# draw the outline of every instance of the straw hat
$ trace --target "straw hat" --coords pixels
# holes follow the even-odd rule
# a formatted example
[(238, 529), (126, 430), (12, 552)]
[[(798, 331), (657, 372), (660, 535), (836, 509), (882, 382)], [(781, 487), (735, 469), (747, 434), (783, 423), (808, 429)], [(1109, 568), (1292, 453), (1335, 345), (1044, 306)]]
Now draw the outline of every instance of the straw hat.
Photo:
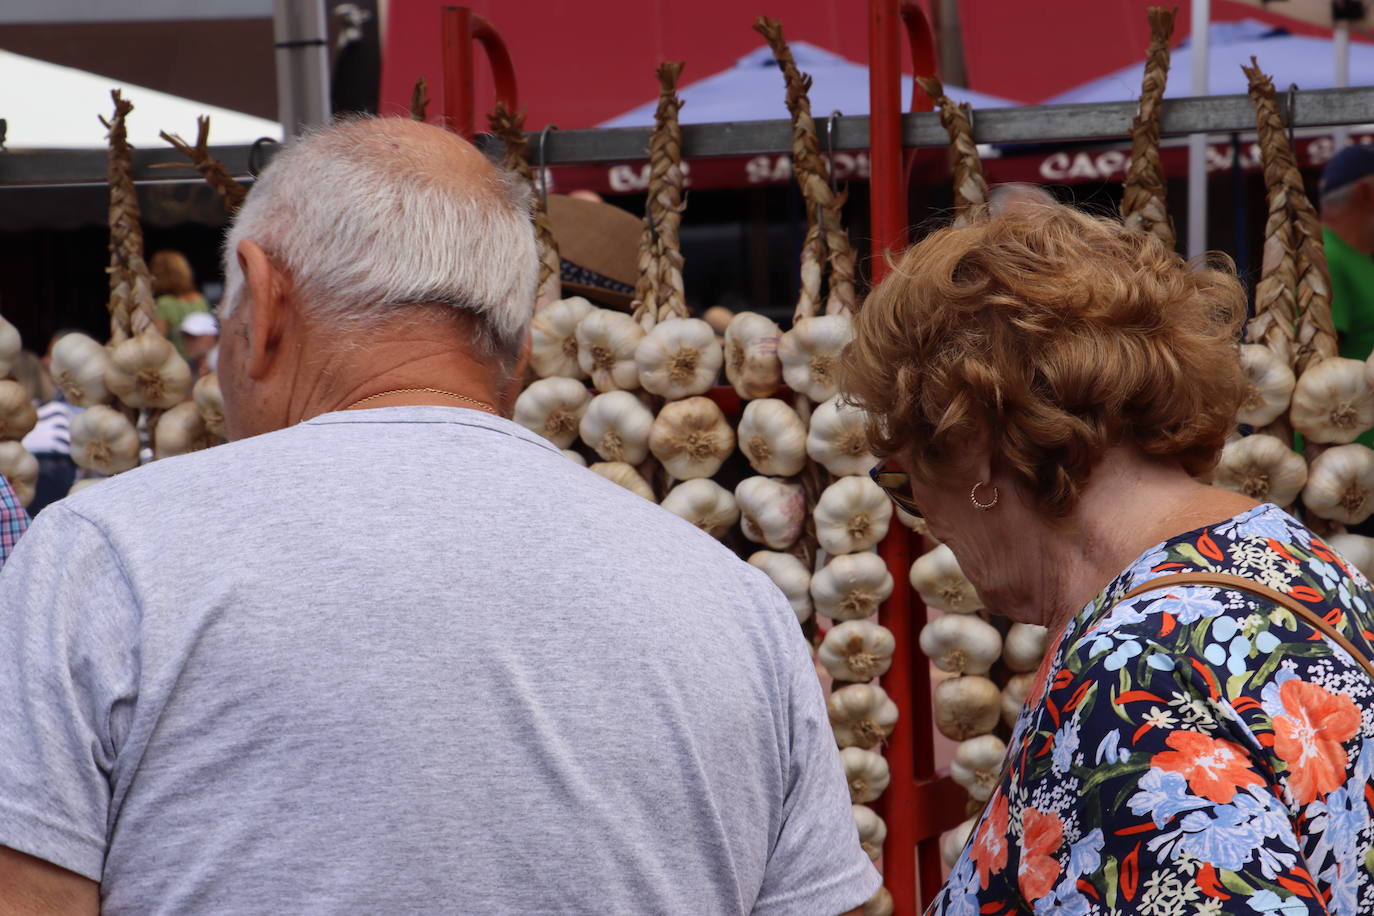
[(627, 310), (632, 302), (638, 273), (638, 250), (642, 228), (641, 220), (628, 212), (605, 202), (551, 193), (547, 199), (548, 216), (561, 259), (561, 282), (564, 296), (580, 295), (605, 306)]

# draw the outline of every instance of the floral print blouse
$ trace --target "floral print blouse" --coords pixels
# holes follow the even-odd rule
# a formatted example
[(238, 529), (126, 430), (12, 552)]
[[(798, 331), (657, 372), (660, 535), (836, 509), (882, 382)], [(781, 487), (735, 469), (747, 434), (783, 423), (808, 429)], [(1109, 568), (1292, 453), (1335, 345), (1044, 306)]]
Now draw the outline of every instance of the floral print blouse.
[(1158, 916), (1233, 914), (1374, 914), (1374, 686), (1359, 665), (1284, 608), (1249, 593), (1204, 586), (1162, 588), (1123, 602), (1120, 597), (1145, 581), (1185, 571), (1226, 572), (1255, 579), (1313, 607), (1365, 652), (1374, 651), (1374, 596), (1365, 577), (1279, 508), (1267, 505), (1158, 545), (1123, 572), (1066, 627), (1013, 731), (1006, 772), (931, 912), (953, 916), (1137, 913)]

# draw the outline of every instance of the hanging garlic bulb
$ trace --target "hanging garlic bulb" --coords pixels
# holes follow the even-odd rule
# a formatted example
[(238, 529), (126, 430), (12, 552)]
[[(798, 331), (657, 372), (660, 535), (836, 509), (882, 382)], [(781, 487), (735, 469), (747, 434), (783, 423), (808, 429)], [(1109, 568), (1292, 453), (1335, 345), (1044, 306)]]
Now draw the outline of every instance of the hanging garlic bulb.
[(983, 609), (983, 605), (974, 588), (962, 571), (951, 549), (946, 545), (941, 544), (915, 560), (910, 571), (910, 583), (927, 605), (949, 613), (968, 614)]
[(1244, 494), (1260, 501), (1274, 503), (1281, 506), (1291, 505), (1308, 479), (1308, 468), (1303, 458), (1278, 438), (1265, 434), (1255, 434), (1226, 443), (1212, 477), (1212, 486)]
[(838, 371), (840, 354), (854, 336), (852, 321), (848, 315), (838, 314), (803, 318), (782, 336), (778, 348), (778, 355), (783, 367), (783, 378), (789, 387), (818, 403), (828, 400), (837, 393)]
[(832, 557), (811, 579), (811, 593), (817, 612), (836, 621), (858, 620), (872, 616), (893, 591), (894, 583), (885, 561), (875, 553), (861, 552)]
[(652, 489), (639, 472), (632, 466), (623, 462), (602, 462), (591, 464), (589, 470), (600, 475), (651, 502), (655, 501)]
[(827, 704), (828, 715), (838, 744), (841, 748), (855, 746), (866, 749), (874, 747), (891, 735), (899, 716), (899, 710), (881, 687), (873, 684), (849, 684), (832, 692)]
[(836, 396), (819, 405), (812, 414), (806, 445), (807, 454), (836, 476), (865, 475), (877, 464), (877, 459), (868, 450), (864, 411)]
[(882, 856), (882, 847), (886, 837), (887, 829), (884, 821), (870, 808), (864, 805), (854, 804), (852, 808), (861, 846), (871, 859), (876, 860)]
[(829, 630), (817, 651), (817, 658), (836, 681), (864, 682), (883, 675), (890, 667), (895, 646), (893, 635), (888, 629), (870, 620), (851, 620), (836, 625)]
[(724, 360), (726, 378), (742, 398), (750, 399), (771, 397), (782, 385), (782, 370), (778, 355), (778, 348), (782, 333), (780, 327), (770, 319), (757, 313), (740, 312), (731, 319), (724, 334), (725, 351)]
[(217, 438), (210, 434), (195, 403), (187, 400), (164, 412), (158, 420), (155, 435), (155, 458), (162, 459), (180, 455), (217, 445)]
[(764, 475), (786, 477), (799, 473), (806, 464), (806, 427), (794, 409), (783, 401), (770, 397), (749, 402), (743, 410), (738, 429), (740, 449), (756, 472)]
[(191, 389), (192, 377), (189, 366), (167, 339), (155, 333), (144, 333), (128, 339), (110, 348), (104, 380), (107, 389), (129, 407), (165, 409), (174, 406), (185, 398)]
[(24, 448), (19, 441), (0, 441), (0, 473), (9, 483), (20, 505), (27, 508), (35, 497), (39, 470), (38, 460)]
[(1010, 727), (1014, 726), (1024, 707), (1035, 678), (1035, 672), (1020, 673), (1010, 678), (1002, 693), (1001, 704), (1001, 713), (1003, 721)]
[(953, 869), (973, 833), (979, 819), (976, 815), (966, 820), (954, 828), (944, 833), (940, 839), (940, 848), (941, 858), (947, 868)]
[(0, 315), (0, 379), (8, 376), (15, 361), (22, 349), (21, 335), (13, 325)]
[(588, 373), (580, 364), (576, 332), (577, 326), (586, 316), (595, 310), (595, 306), (583, 297), (575, 296), (553, 302), (535, 313), (530, 326), (531, 344), (530, 365), (540, 378), (561, 377), (584, 379)]
[(920, 647), (937, 668), (957, 674), (986, 674), (997, 660), (1002, 649), (1002, 639), (998, 630), (975, 614), (945, 614), (928, 622), (922, 629), (919, 638)]
[(209, 433), (213, 436), (221, 438), (226, 437), (223, 398), (217, 374), (213, 372), (204, 376), (195, 383), (192, 392), (192, 398)]
[(1336, 357), (1331, 357), (1308, 367), (1299, 379), (1293, 393), (1290, 417), (1295, 429), (1311, 441), (1322, 443), (1349, 443), (1374, 425), (1374, 392), (1365, 376), (1365, 364), (1361, 361)]
[(723, 354), (713, 328), (704, 320), (693, 318), (674, 318), (661, 321), (637, 344), (635, 355), (640, 384), (645, 390), (670, 400), (675, 400), (704, 393), (715, 384), (723, 361)]
[(14, 380), (0, 380), (0, 440), (20, 440), (32, 430), (37, 422), (37, 412), (25, 388)]
[(799, 621), (803, 622), (811, 616), (813, 610), (810, 592), (811, 575), (801, 560), (790, 554), (772, 551), (757, 551), (747, 559), (750, 564), (764, 571), (787, 599)]
[(890, 891), (885, 887), (880, 887), (878, 891), (863, 905), (862, 916), (893, 916), (895, 909), (895, 901)]
[(622, 461), (634, 465), (640, 465), (647, 457), (649, 434), (655, 418), (652, 411), (642, 403), (636, 395), (627, 391), (609, 391), (593, 397), (580, 422), (579, 429), (582, 440), (595, 450), (600, 457), (608, 461)]
[(677, 485), (662, 500), (662, 507), (684, 519), (714, 537), (722, 538), (739, 519), (740, 512), (733, 495), (727, 490), (709, 479), (692, 479)]
[(711, 399), (699, 396), (666, 403), (652, 425), (649, 436), (649, 449), (673, 478), (683, 480), (713, 476), (735, 447), (735, 435), (720, 408)]
[(78, 414), (70, 423), (71, 457), (78, 466), (105, 476), (111, 476), (137, 466), (139, 459), (139, 437), (133, 425), (124, 414), (104, 405), (95, 405)]
[(861, 804), (876, 800), (888, 786), (890, 782), (890, 769), (886, 760), (880, 755), (871, 751), (855, 747), (847, 747), (840, 751), (841, 761), (849, 787), (851, 802)]
[(549, 440), (562, 449), (568, 448), (577, 437), (580, 422), (592, 399), (591, 394), (582, 383), (573, 379), (557, 377), (537, 380), (529, 385), (517, 398), (513, 414), (514, 421)]
[(1265, 426), (1282, 416), (1288, 409), (1296, 383), (1296, 379), (1290, 367), (1276, 354), (1263, 344), (1245, 344), (1240, 347), (1240, 363), (1249, 383), (1246, 399), (1237, 413), (1237, 422), (1258, 428)]
[(991, 732), (996, 726), (1001, 709), (1001, 692), (993, 682), (982, 676), (965, 675), (941, 680), (934, 689), (934, 705), (936, 725), (940, 732), (953, 740), (961, 741)]
[(1368, 578), (1374, 577), (1374, 538), (1361, 535), (1342, 533), (1326, 538), (1326, 543), (1350, 565), (1357, 569)]
[(607, 309), (594, 309), (579, 322), (575, 333), (579, 363), (582, 369), (591, 379), (594, 387), (600, 391), (631, 390), (639, 387), (638, 367), (635, 361), (635, 353), (638, 345), (645, 335), (644, 329), (628, 314)]
[(1043, 626), (1017, 622), (1012, 624), (1004, 639), (1002, 655), (1004, 662), (1011, 671), (1018, 673), (1035, 671), (1039, 666), (1048, 648), (1049, 630)]
[(930, 541), (933, 545), (938, 546), (942, 543), (930, 531), (927, 521), (923, 518), (912, 515), (894, 504), (894, 516), (904, 526)]
[(1374, 451), (1358, 443), (1329, 448), (1313, 460), (1302, 496), (1304, 506), (1321, 518), (1350, 525), (1362, 523), (1374, 510)]
[(758, 476), (744, 479), (735, 489), (735, 497), (741, 511), (741, 531), (749, 540), (777, 550), (784, 550), (792, 545), (800, 535), (805, 521), (805, 496), (802, 486), (773, 478)]
[(817, 540), (828, 553), (835, 555), (865, 550), (881, 541), (887, 534), (892, 514), (892, 504), (886, 494), (868, 476), (849, 476), (837, 480), (824, 490), (817, 502), (814, 513)]
[(69, 333), (58, 340), (52, 347), (51, 370), (54, 382), (70, 404), (81, 407), (88, 407), (105, 402), (110, 397), (104, 381), (109, 364), (109, 355), (107, 349), (95, 340), (82, 333)]
[(954, 781), (965, 788), (971, 798), (979, 802), (987, 801), (995, 789), (1000, 776), (1007, 749), (1003, 741), (994, 735), (988, 734), (965, 740), (957, 746), (950, 768), (950, 774)]
[(582, 467), (587, 467), (587, 460), (583, 455), (576, 451), (567, 449), (563, 449), (560, 454)]

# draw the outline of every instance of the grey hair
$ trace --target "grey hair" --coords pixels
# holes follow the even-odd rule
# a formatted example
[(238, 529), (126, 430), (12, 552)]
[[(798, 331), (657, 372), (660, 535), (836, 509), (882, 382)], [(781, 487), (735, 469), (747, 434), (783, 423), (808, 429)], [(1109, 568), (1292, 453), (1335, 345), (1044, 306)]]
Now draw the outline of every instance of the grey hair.
[(330, 126), (295, 139), (272, 159), (234, 220), (223, 247), (225, 290), (221, 314), (228, 317), (243, 295), (243, 277), (236, 253), (240, 241), (254, 240), (288, 276), (294, 294), (313, 317), (347, 330), (371, 327), (426, 303), (447, 306), (473, 317), (479, 347), (511, 363), (521, 348), (533, 313), (538, 265), (530, 213), (531, 196), (527, 183), (498, 167), (480, 168), (481, 175), (459, 179), (436, 168), (433, 159), (405, 141), (420, 125), (387, 123), (394, 119), (369, 119)]

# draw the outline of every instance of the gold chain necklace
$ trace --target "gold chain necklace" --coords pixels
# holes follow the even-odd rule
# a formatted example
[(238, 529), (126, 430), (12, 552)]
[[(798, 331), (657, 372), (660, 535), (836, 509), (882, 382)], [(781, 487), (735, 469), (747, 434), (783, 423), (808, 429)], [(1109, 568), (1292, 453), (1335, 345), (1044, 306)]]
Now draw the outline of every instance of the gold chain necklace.
[(442, 395), (471, 405), (480, 410), (496, 415), (498, 411), (494, 406), (486, 402), (461, 394), (433, 388), (424, 387), (422, 388), (409, 388), (393, 389), (381, 392), (365, 397), (346, 406), (344, 410), (352, 409), (363, 403), (390, 395), (408, 393), (424, 393)]

